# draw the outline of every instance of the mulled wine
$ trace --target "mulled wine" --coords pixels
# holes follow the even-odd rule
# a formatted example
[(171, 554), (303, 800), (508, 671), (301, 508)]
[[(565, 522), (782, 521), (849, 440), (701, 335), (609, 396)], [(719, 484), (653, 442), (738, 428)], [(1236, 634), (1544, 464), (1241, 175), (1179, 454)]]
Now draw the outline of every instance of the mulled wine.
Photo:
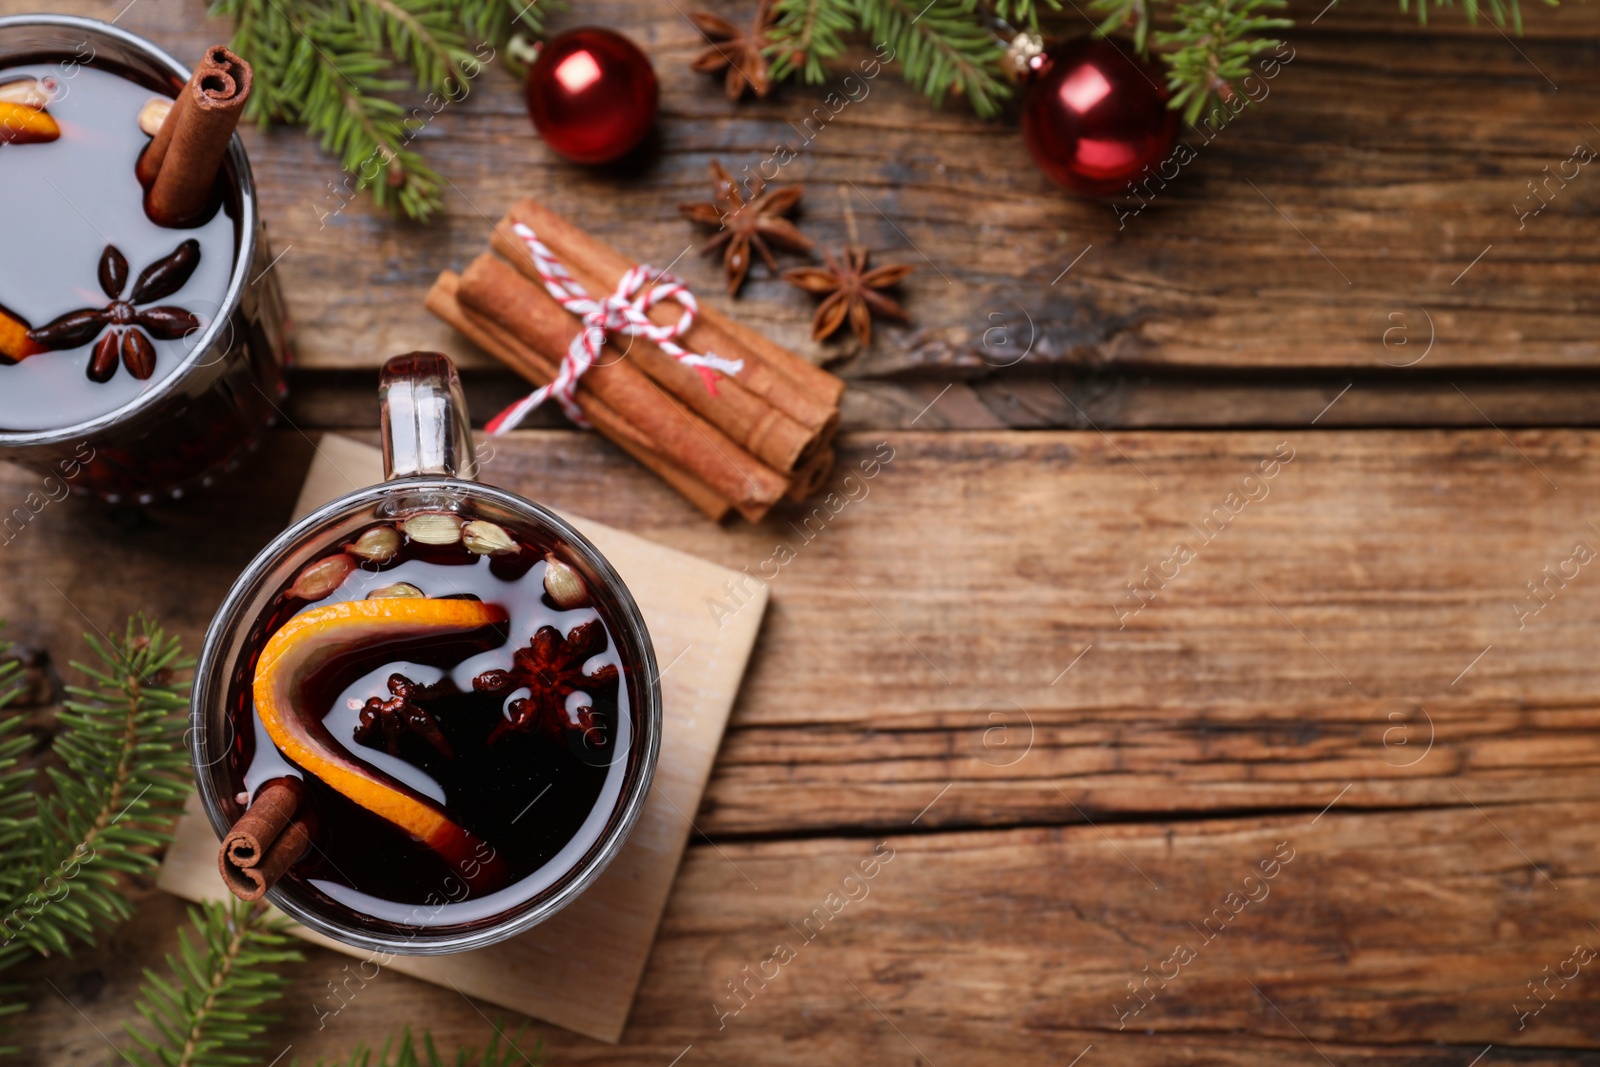
[[(283, 310), (256, 214), (249, 168), (231, 127), (249, 89), (248, 66), (219, 47), (208, 51), (201, 72), (225, 53), (242, 73), (225, 106), (214, 103), (216, 81), (186, 80), (182, 67), (129, 33), (90, 20), (40, 15), (0, 19), (0, 186), (11, 193), (0, 215), (0, 455), (65, 478), (73, 489), (115, 499), (147, 501), (210, 479), (230, 467), (270, 419), (282, 390), (280, 367), (287, 355)], [(174, 150), (151, 153), (165, 126), (168, 141), (178, 125), (188, 131)], [(171, 186), (181, 189), (185, 211), (173, 213)], [(169, 160), (160, 171), (143, 169), (156, 154)], [(203, 112), (210, 125), (195, 135), (193, 115)], [(164, 208), (152, 206), (158, 188)], [(206, 95), (204, 106), (185, 100)]]
[[(161, 226), (147, 217), (135, 166), (150, 139), (139, 127), (139, 113), (153, 97), (152, 88), (110, 71), (80, 66), (68, 81), (57, 61), (0, 68), (0, 188), (34, 191), (0, 210), (6, 238), (0, 250), (0, 430), (46, 430), (87, 421), (127, 405), (170, 375), (189, 355), (195, 339), (220, 311), (235, 259), (237, 211), (219, 210), (201, 226), (181, 230)], [(6, 140), (5, 129), (27, 129), (32, 116), (31, 137)], [(42, 104), (39, 109), (5, 101), (8, 95)]]
[(560, 537), (531, 523), (475, 517), (470, 505), (349, 528), (287, 572), (246, 635), (224, 699), (232, 725), (227, 771), (237, 807), (249, 813), (271, 783), (297, 777), (304, 791), (291, 815), (311, 842), (281, 876), (286, 888), (315, 908), (347, 914), (353, 924), (379, 928), (456, 928), (493, 921), (555, 887), (600, 846), (621, 800), (634, 758), (637, 693), (651, 686), (618, 638), (628, 624), (616, 599)]

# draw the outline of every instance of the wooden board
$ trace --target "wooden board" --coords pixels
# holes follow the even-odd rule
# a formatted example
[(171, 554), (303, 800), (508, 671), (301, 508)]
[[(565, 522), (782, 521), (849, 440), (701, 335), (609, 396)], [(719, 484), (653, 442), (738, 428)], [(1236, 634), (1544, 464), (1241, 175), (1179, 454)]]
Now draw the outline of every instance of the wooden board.
[[(583, 896), (545, 923), (511, 940), (473, 952), (439, 957), (396, 957), (386, 966), (609, 1042), (620, 1038), (696, 809), (766, 606), (766, 589), (753, 588), (744, 609), (717, 624), (700, 607), (707, 597), (724, 595), (722, 585), (738, 574), (595, 522), (567, 516), (615, 566), (634, 595), (649, 627), (660, 667), (664, 718), (660, 760), (652, 790), (624, 849)], [(216, 866), (218, 841), (193, 797), (157, 879), (161, 888), (192, 900), (226, 897)], [(295, 508), (296, 518), (345, 493), (383, 480), (381, 454), (372, 446), (330, 435), (322, 437)], [(299, 936), (367, 960), (372, 955), (294, 926)]]
[[(916, 1062), (898, 1029), (932, 1061), (1065, 1065), (1092, 1043), (1083, 1062), (1324, 1063), (1295, 1027), (1336, 1063), (1466, 1066), (1492, 1043), (1484, 1063), (1597, 1063), (1600, 985), (1574, 981), (1522, 1032), (1510, 1005), (1589, 937), (1600, 690), (1589, 637), (1600, 625), (1600, 592), (1587, 567), (1521, 631), (1510, 605), (1525, 581), (1565, 559), (1574, 537), (1600, 548), (1589, 503), (1600, 496), (1600, 434), (1576, 431), (1327, 433), (1304, 429), (1289, 437), (1297, 456), (1158, 600), (1120, 631), (1106, 598), (1285, 437), (1265, 434), (899, 433), (845, 437), (840, 478), (888, 442), (896, 457), (771, 583), (772, 603), (696, 825), (712, 836), (690, 845), (619, 1047), (535, 1025), (556, 1063), (664, 1065), (692, 1045), (682, 1064)], [(122, 525), (88, 503), (64, 502), (0, 554), (0, 611), (64, 661), (83, 621), (46, 578), (102, 626), (136, 603), (163, 611), (193, 640), (241, 560), (274, 531), (251, 502), (289, 509), (306, 444), (288, 430), (276, 436), (250, 483)], [(779, 539), (800, 544), (798, 510), (708, 538), (704, 520), (592, 434), (528, 432), (498, 442), (489, 477), (736, 569), (766, 559)], [(404, 1020), (432, 1028), (442, 1044), (485, 1041), (496, 1008), (386, 971), (320, 1030), (349, 958), (319, 951), (297, 969), (268, 1053), (313, 1062), (383, 1038)], [(157, 891), (105, 950), (35, 965), (27, 1062), (67, 1064), (104, 1057), (104, 1041), (47, 984), (47, 976), (106, 1033), (131, 1012), (141, 970), (175, 949), (181, 906)], [(1112, 1006), (1286, 836), (1300, 852), (1259, 910), (1255, 905), (1122, 1032)], [(720, 1029), (712, 1004), (765, 959), (881, 840), (898, 856), (737, 1016)], [(188, 571), (174, 572), (168, 545), (187, 530), (238, 513), (245, 543), (198, 537)], [(994, 699), (1014, 701), (1035, 728), (994, 733)], [(60, 553), (115, 559), (122, 582), (104, 583)], [(1437, 730), (1430, 749), (1423, 719), (1390, 720), (1389, 699), (1416, 700)], [(25, 492), (27, 475), (7, 471), (0, 491)]]
[[(1062, 194), (1032, 166), (1013, 120), (981, 122), (956, 103), (939, 110), (885, 72), (862, 101), (842, 109), (807, 145), (795, 131), (866, 51), (843, 57), (829, 86), (785, 86), (770, 100), (729, 104), (711, 79), (687, 69), (703, 40), (678, 9), (649, 0), (595, 0), (551, 20), (557, 28), (593, 21), (630, 33), (651, 56), (663, 86), (658, 154), (627, 170), (582, 168), (556, 158), (531, 134), (518, 83), (492, 62), (465, 101), (434, 116), (418, 141), (447, 180), (444, 215), (432, 227), (394, 226), (363, 197), (344, 207), (339, 166), (299, 131), (245, 132), (307, 367), (376, 367), (390, 351), (436, 347), (480, 364), (483, 358), (422, 311), (421, 298), (440, 268), (459, 268), (481, 249), (491, 219), (529, 192), (641, 260), (675, 264), (701, 296), (814, 359), (845, 355), (847, 376), (1009, 369), (1021, 350), (1024, 364), (1386, 369), (1398, 360), (1383, 338), (1400, 312), (1411, 340), (1437, 339), (1423, 367), (1600, 368), (1596, 304), (1585, 280), (1600, 231), (1589, 167), (1523, 225), (1514, 206), (1581, 141), (1600, 142), (1589, 123), (1600, 109), (1591, 42), (1597, 17), (1577, 2), (1526, 13), (1531, 39), (1513, 43), (1488, 25), (1467, 31), (1460, 9), (1438, 13), (1425, 31), (1390, 0), (1295, 5), (1294, 58), (1266, 86), (1270, 93), (1211, 140), (1190, 133), (1197, 158), (1135, 218)], [(799, 150), (779, 179), (808, 185), (801, 225), (815, 240), (838, 247), (854, 232), (885, 261), (918, 266), (905, 288), (912, 326), (882, 325), (870, 351), (809, 341), (810, 298), (758, 268), (738, 301), (723, 294), (716, 261), (693, 252), (706, 236), (677, 216), (677, 203), (708, 198), (708, 159), (755, 170), (783, 142)], [(119, 22), (189, 57), (225, 32), (197, 0), (134, 6)], [(703, 5), (743, 23), (749, 0), (706, 0)], [(1088, 25), (1066, 5), (1054, 33), (1079, 33)], [(109, 19), (124, 5), (97, 1), (82, 5)], [(28, 11), (30, 0), (2, 0), (0, 11)]]

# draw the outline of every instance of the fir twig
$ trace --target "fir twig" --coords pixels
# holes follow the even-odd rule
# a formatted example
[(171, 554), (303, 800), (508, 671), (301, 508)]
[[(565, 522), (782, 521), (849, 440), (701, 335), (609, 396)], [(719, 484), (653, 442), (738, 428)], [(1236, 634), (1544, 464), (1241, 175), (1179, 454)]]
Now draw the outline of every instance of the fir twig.
[(146, 968), (137, 1007), (151, 1029), (147, 1034), (126, 1020), (122, 1026), (137, 1044), (120, 1050), (124, 1059), (138, 1067), (224, 1067), (251, 1062), (253, 1053), (265, 1046), (259, 1035), (278, 1017), (260, 1012), (263, 1006), (281, 998), (288, 980), (275, 968), (304, 958), (297, 950), (283, 947), (289, 940), (264, 904), (232, 900), (208, 903), (188, 911), (196, 941), (191, 942), (188, 931), (180, 931), (180, 958), (167, 957), (170, 979)]
[(1215, 100), (1230, 101), (1240, 92), (1240, 82), (1251, 72), (1250, 60), (1260, 52), (1279, 47), (1279, 40), (1259, 36), (1263, 31), (1292, 27), (1291, 20), (1262, 13), (1286, 7), (1285, 0), (1193, 0), (1178, 4), (1174, 13), (1178, 28), (1172, 31), (1158, 31), (1154, 38), (1160, 47), (1173, 49), (1165, 58), (1169, 66), (1168, 79), (1172, 107), (1183, 111), (1185, 120), (1193, 125)]
[(391, 1039), (385, 1043), (375, 1063), (370, 1049), (359, 1045), (349, 1059), (325, 1065), (319, 1060), (319, 1067), (453, 1067), (519, 1067), (523, 1065), (543, 1067), (544, 1061), (542, 1042), (525, 1051), (517, 1045), (523, 1034), (523, 1030), (511, 1037), (504, 1037), (500, 1024), (495, 1023), (493, 1036), (481, 1054), (475, 1048), (459, 1047), (454, 1060), (447, 1060), (438, 1052), (431, 1034), (424, 1032), (420, 1046), (414, 1041), (409, 1026), (404, 1028), (398, 1046)]
[(799, 71), (807, 84), (818, 84), (825, 80), (826, 72), (824, 64), (840, 55), (844, 48), (844, 36), (857, 29), (856, 0), (776, 0), (773, 4), (766, 51), (772, 62), (768, 75), (775, 81), (781, 81)]
[[(156, 861), (150, 850), (170, 840), (169, 827), (180, 811), (188, 787), (187, 758), (182, 742), (186, 684), (172, 681), (173, 672), (187, 667), (179, 645), (154, 624), (135, 616), (120, 641), (84, 636), (98, 661), (93, 665), (73, 663), (92, 684), (69, 687), (58, 721), (62, 729), (52, 748), (59, 763), (45, 772), (53, 789), (40, 795), (38, 776), (18, 764), (32, 744), (15, 717), (0, 721), (0, 897), (0, 971), (33, 954), (70, 953), (75, 943), (94, 944), (98, 932), (126, 918), (132, 908), (122, 893), (120, 875), (151, 869)], [(0, 1016), (20, 1010), (19, 1004), (0, 1005)]]
[[(247, 114), (258, 123), (301, 125), (340, 161), (345, 173), (317, 211), (324, 222), (360, 190), (369, 190), (377, 204), (423, 222), (441, 209), (443, 180), (411, 144), (446, 104), (463, 99), (487, 63), (502, 53), (517, 26), (535, 33), (542, 31), (541, 0), (215, 0), (211, 14), (233, 17), (236, 28), (230, 46), (253, 65), (255, 77)], [(410, 90), (423, 94), (408, 107), (397, 101)], [(488, 48), (468, 49), (469, 40), (481, 41)], [(411, 77), (396, 76), (403, 67)]]
[[(58, 721), (65, 728), (52, 747), (61, 765), (46, 770), (55, 791), (38, 801), (29, 899), (45, 901), (17, 937), (42, 953), (70, 953), (72, 938), (93, 945), (96, 930), (125, 920), (132, 908), (119, 890), (118, 874), (143, 872), (158, 862), (149, 851), (170, 841), (169, 825), (179, 815), (189, 787), (188, 760), (183, 743), (187, 683), (174, 683), (172, 672), (189, 667), (178, 642), (141, 616), (130, 620), (122, 640), (105, 642), (93, 635), (84, 635), (97, 663), (72, 662), (93, 684), (69, 687)], [(66, 893), (50, 903), (51, 882), (66, 884)]]
[(938, 104), (948, 91), (965, 95), (979, 117), (991, 117), (1010, 94), (1010, 88), (996, 75), (1007, 46), (980, 15), (977, 0), (858, 0), (861, 28), (874, 43), (890, 45), (906, 80)]

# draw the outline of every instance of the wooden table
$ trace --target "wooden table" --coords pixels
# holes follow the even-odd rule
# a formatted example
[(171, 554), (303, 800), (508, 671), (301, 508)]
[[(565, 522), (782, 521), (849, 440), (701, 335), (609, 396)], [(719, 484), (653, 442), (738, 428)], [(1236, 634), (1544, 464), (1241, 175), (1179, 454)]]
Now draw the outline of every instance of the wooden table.
[[(1600, 1063), (1600, 976), (1552, 979), (1579, 945), (1600, 945), (1595, 889), (1600, 750), (1600, 578), (1575, 560), (1600, 547), (1597, 306), (1598, 178), (1584, 171), (1520, 228), (1515, 204), (1581, 142), (1600, 143), (1595, 6), (1530, 7), (1522, 40), (1438, 9), (1424, 32), (1384, 0), (1296, 4), (1295, 59), (1136, 219), (1058, 195), (1029, 164), (1012, 126), (931, 109), (887, 75), (826, 127), (783, 177), (806, 181), (805, 229), (832, 245), (854, 232), (886, 262), (912, 262), (909, 329), (883, 329), (870, 352), (808, 341), (809, 298), (759, 272), (738, 302), (720, 294), (714, 264), (689, 254), (678, 265), (706, 298), (849, 377), (840, 467), (893, 450), (868, 492), (807, 538), (796, 506), (756, 526), (715, 527), (605, 442), (545, 420), (499, 445), (486, 478), (726, 565), (755, 567), (786, 542), (797, 554), (773, 582), (771, 611), (620, 1049), (536, 1025), (555, 1063), (726, 1064)], [(288, 423), (232, 485), (196, 500), (139, 511), (56, 503), (0, 555), (0, 615), (67, 673), (79, 631), (149, 610), (195, 645), (230, 579), (284, 522), (318, 432), (375, 427), (374, 366), (394, 351), (437, 347), (460, 356), (479, 420), (516, 394), (519, 384), (424, 314), (420, 298), (437, 270), (467, 263), (504, 205), (531, 191), (642, 258), (667, 262), (697, 238), (673, 207), (706, 194), (706, 161), (756, 162), (822, 97), (814, 87), (734, 108), (684, 67), (698, 40), (684, 18), (648, 0), (583, 0), (581, 14), (644, 40), (664, 81), (660, 155), (643, 173), (586, 172), (553, 159), (530, 135), (515, 84), (495, 69), (422, 135), (449, 184), (446, 215), (430, 228), (393, 223), (359, 201), (318, 225), (338, 169), (297, 131), (246, 134), (301, 347)], [(141, 970), (175, 949), (182, 904), (139, 886), (137, 915), (99, 950), (34, 966), (27, 1063), (100, 1063), (132, 1007)], [(385, 973), (319, 1032), (315, 1007), (348, 961), (316, 949), (295, 973), (272, 1044), (309, 1064), (413, 1023), (448, 1045), (486, 1040), (494, 1013), (452, 992)], [(193, 0), (139, 0), (120, 20), (186, 58), (227, 33)], [(804, 928), (864, 857), (890, 855), (865, 895)], [(5, 468), (0, 501), (21, 501), (33, 478)], [(71, 10), (109, 19), (124, 3), (81, 0)]]

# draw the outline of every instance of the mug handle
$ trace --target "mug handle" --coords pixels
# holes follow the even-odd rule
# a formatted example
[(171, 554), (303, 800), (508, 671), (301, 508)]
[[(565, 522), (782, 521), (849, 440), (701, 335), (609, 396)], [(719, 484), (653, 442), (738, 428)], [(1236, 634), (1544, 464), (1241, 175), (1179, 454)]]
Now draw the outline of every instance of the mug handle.
[(477, 466), (465, 400), (456, 368), (446, 356), (435, 352), (416, 351), (388, 359), (382, 370), (379, 394), (385, 479), (437, 476), (476, 480)]

